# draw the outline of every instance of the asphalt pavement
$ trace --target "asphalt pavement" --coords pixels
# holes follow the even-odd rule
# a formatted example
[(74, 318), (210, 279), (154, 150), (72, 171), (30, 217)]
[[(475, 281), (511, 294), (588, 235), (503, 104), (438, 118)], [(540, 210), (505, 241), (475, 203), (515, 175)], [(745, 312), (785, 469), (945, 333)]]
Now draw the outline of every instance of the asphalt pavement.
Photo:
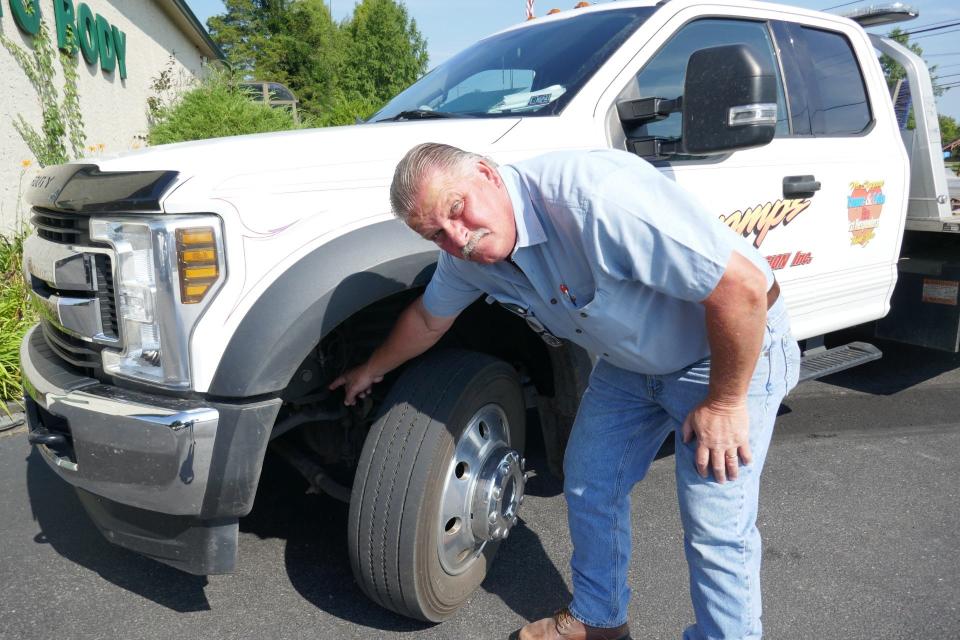
[[(565, 528), (565, 508), (558, 481), (546, 472), (541, 449), (528, 456), (540, 474), (530, 482), (520, 524), (510, 535), (485, 583), (453, 619), (439, 626), (403, 619), (370, 603), (354, 585), (346, 553), (346, 506), (322, 496), (304, 494), (305, 484), (279, 460), (268, 456), (254, 510), (241, 524), (238, 571), (230, 576), (192, 577), (108, 544), (89, 520), (72, 492), (27, 445), (22, 426), (0, 433), (0, 639), (213, 638), (502, 638), (526, 621), (546, 615), (569, 599), (569, 543)], [(956, 639), (960, 634), (960, 356), (880, 343), (885, 359), (796, 389), (783, 405), (765, 472), (759, 521), (764, 538), (764, 637), (774, 639)], [(633, 591), (630, 618), (634, 639), (676, 639), (692, 618), (675, 496), (672, 456), (657, 461), (633, 494), (634, 554), (629, 578)]]

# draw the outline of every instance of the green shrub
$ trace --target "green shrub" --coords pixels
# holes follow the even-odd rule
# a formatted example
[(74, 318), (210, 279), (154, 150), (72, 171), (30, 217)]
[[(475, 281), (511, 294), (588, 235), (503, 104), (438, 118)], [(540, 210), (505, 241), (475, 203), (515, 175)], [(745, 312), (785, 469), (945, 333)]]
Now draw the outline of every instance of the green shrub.
[(290, 113), (282, 109), (274, 109), (255, 102), (229, 73), (215, 70), (197, 86), (187, 91), (174, 105), (161, 109), (147, 136), (148, 143), (153, 145), (238, 135), (295, 129), (297, 125)]
[(0, 235), (0, 401), (19, 400), (22, 396), (21, 378), (19, 362), (19, 345), (26, 331), (36, 320), (36, 316), (29, 302), (26, 285), (22, 277), (21, 264), (22, 245), (25, 235), (20, 232), (9, 237)]

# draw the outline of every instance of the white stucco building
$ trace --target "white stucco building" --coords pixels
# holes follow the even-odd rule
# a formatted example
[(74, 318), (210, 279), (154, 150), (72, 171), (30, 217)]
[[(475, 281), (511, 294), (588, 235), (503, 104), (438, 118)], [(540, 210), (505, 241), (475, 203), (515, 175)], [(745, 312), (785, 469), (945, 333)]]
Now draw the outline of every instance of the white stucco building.
[[(147, 98), (156, 93), (151, 87), (153, 80), (170, 65), (173, 85), (183, 85), (199, 75), (206, 62), (224, 57), (183, 0), (0, 0), (0, 28), (6, 39), (29, 53), (40, 21), (44, 22), (55, 50), (68, 31), (66, 25), (78, 35), (80, 48), (71, 59), (78, 73), (77, 86), (86, 139), (84, 155), (93, 158), (100, 154), (138, 148), (144, 144), (140, 138), (147, 131)], [(28, 214), (18, 203), (21, 180), (27, 180), (37, 166), (37, 161), (15, 127), (19, 115), (37, 131), (43, 126), (40, 98), (18, 62), (7, 48), (0, 46), (0, 76), (2, 83), (0, 94), (0, 233), (8, 232)], [(64, 85), (59, 62), (54, 61), (55, 85), (62, 99)]]

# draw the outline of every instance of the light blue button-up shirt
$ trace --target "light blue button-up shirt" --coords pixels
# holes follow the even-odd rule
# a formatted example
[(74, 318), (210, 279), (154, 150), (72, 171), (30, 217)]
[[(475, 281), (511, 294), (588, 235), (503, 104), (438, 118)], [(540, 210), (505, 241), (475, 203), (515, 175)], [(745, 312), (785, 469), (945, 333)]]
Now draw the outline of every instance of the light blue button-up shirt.
[(773, 271), (752, 245), (712, 216), (688, 193), (642, 159), (620, 150), (553, 153), (499, 168), (514, 208), (518, 238), (512, 257), (519, 270), (506, 261), (489, 265), (476, 264), (442, 253), (423, 300), (426, 311), (441, 318), (456, 315), (484, 293), (501, 302), (512, 303), (529, 310), (554, 335), (570, 340), (619, 367), (645, 374), (668, 374), (709, 356), (703, 301), (718, 283), (734, 250), (745, 256), (766, 274), (769, 286), (773, 284)]

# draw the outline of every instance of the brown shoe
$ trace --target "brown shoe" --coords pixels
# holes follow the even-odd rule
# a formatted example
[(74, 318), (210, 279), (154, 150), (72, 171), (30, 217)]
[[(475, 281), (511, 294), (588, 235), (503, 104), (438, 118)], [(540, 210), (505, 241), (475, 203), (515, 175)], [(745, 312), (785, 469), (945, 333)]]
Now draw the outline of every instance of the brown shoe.
[(612, 628), (593, 627), (586, 625), (573, 617), (568, 608), (564, 607), (558, 611), (551, 617), (542, 619), (528, 624), (510, 636), (511, 639), (524, 640), (624, 640), (629, 638), (629, 628), (627, 624)]

